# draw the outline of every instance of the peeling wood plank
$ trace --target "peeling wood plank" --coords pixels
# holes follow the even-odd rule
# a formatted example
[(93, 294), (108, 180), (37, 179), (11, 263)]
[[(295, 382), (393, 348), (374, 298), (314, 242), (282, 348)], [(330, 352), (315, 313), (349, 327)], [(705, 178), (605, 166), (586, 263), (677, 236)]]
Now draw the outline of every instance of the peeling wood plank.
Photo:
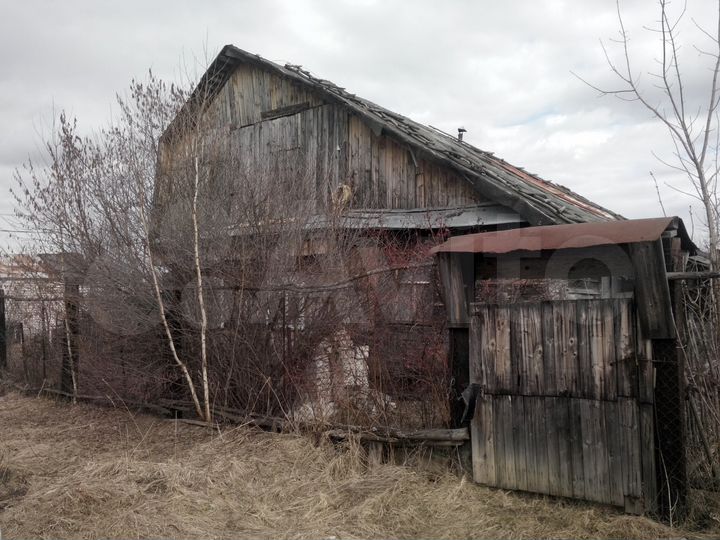
[(650, 339), (675, 338), (675, 325), (672, 313), (671, 300), (666, 271), (662, 240), (658, 239), (657, 241), (636, 243), (629, 246), (630, 254), (635, 271), (636, 277), (635, 281), (638, 313), (644, 333)]
[(496, 472), (494, 438), (494, 421), (493, 398), (489, 394), (477, 400), (475, 416), (472, 423), (471, 430), (473, 474), (474, 481), (483, 484), (492, 486), (496, 485)]

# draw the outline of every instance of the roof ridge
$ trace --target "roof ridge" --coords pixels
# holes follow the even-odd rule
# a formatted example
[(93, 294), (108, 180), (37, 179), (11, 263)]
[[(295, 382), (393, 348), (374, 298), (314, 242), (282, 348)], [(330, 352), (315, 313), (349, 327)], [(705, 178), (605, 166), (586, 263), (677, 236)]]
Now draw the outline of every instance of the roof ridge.
[(280, 75), (311, 86), (316, 90), (341, 103), (363, 117), (377, 130), (415, 148), (455, 169), (479, 191), (499, 203), (511, 207), (535, 225), (625, 219), (619, 215), (589, 200), (566, 187), (535, 175), (465, 141), (461, 141), (436, 127), (424, 125), (409, 118), (349, 92), (331, 81), (313, 75), (311, 71), (298, 64), (287, 63), (283, 66), (231, 45), (226, 44), (203, 76), (191, 98), (202, 89), (208, 92), (204, 85), (210, 85), (211, 92), (217, 92), (240, 62), (249, 62), (274, 71)]

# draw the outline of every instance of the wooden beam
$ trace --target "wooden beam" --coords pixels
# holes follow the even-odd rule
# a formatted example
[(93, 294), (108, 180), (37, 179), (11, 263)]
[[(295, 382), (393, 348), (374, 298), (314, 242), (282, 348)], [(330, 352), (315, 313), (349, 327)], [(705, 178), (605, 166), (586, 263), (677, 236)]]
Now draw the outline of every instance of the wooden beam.
[(703, 279), (716, 279), (720, 278), (720, 272), (710, 271), (705, 271), (701, 272), (667, 272), (667, 280), (680, 280)]
[[(483, 226), (518, 225), (525, 223), (525, 219), (513, 210), (501, 205), (492, 203), (483, 203), (478, 205), (454, 207), (402, 209), (380, 209), (366, 208), (348, 209), (338, 218), (332, 218), (323, 214), (314, 215), (303, 218), (296, 225), (308, 231), (332, 228), (339, 228), (351, 230), (413, 230), (464, 229)], [(229, 234), (233, 236), (242, 236), (256, 234), (256, 226), (249, 224), (239, 224), (230, 229)], [(284, 222), (277, 221), (277, 230), (281, 232)], [(269, 230), (274, 224), (270, 222), (262, 225)]]
[[(354, 425), (330, 423), (296, 422), (284, 418), (254, 414), (248, 414), (241, 410), (220, 406), (213, 406), (213, 417), (219, 417), (234, 423), (253, 425), (277, 431), (281, 431), (286, 428), (298, 428), (325, 432), (338, 437), (348, 437), (352, 434), (359, 435), (361, 440), (376, 442), (385, 442), (393, 444), (409, 443), (424, 444), (437, 443), (441, 445), (458, 446), (471, 439), (468, 428), (444, 429), (445, 428), (434, 429), (408, 430), (385, 427), (367, 427)], [(190, 402), (178, 400), (162, 399), (158, 401), (167, 409), (175, 409), (190, 413), (194, 413), (194, 408)]]
[[(402, 431), (395, 435), (383, 434), (378, 434), (372, 431), (356, 431), (335, 429), (326, 431), (325, 432), (330, 438), (344, 440), (355, 437), (362, 441), (369, 442), (378, 442), (396, 445), (415, 445), (438, 446), (459, 446), (465, 443), (469, 436), (465, 428), (461, 438), (457, 438), (452, 432), (459, 430), (425, 430), (431, 437), (425, 438), (419, 434), (411, 436), (398, 436)], [(431, 434), (432, 431), (442, 432), (446, 432), (452, 436), (443, 439), (441, 434)], [(412, 435), (412, 432), (408, 432), (407, 435)]]
[(112, 400), (106, 396), (96, 396), (79, 394), (75, 396), (70, 392), (43, 387), (39, 392), (41, 394), (87, 402), (103, 406), (124, 407), (143, 410), (164, 416), (171, 416), (171, 409), (163, 406), (129, 400)]
[(469, 323), (469, 308), (470, 300), (467, 295), (473, 289), (470, 285), (474, 273), (471, 268), (463, 272), (463, 265), (467, 263), (472, 267), (473, 263), (473, 258), (472, 254), (443, 253), (438, 255), (438, 264), (443, 296), (448, 318), (449, 327), (467, 327)]
[(295, 104), (270, 110), (261, 111), (261, 120), (269, 120), (287, 116), (291, 116), (310, 108), (310, 102), (302, 102), (304, 103)]
[(667, 339), (674, 338), (676, 334), (669, 288), (666, 271), (662, 240), (659, 239), (655, 241), (629, 244), (630, 255), (635, 272), (635, 291), (639, 316), (644, 336), (651, 339)]
[[(415, 444), (437, 446), (460, 446), (470, 439), (468, 428), (446, 429), (442, 428), (432, 429), (408, 430), (383, 427), (367, 427), (343, 424), (294, 422), (284, 418), (253, 414), (248, 414), (240, 410), (216, 405), (213, 409), (213, 417), (221, 418), (229, 422), (256, 426), (281, 432), (285, 428), (299, 428), (327, 433), (331, 438), (344, 439), (356, 436), (362, 441), (381, 442), (392, 444)], [(124, 400), (121, 404), (171, 417), (173, 411), (193, 413), (194, 409), (191, 402), (178, 400), (160, 399), (161, 405)], [(113, 401), (106, 396), (80, 395), (74, 396), (69, 392), (43, 388), (40, 393), (105, 405), (114, 405)], [(194, 419), (182, 418), (181, 422), (206, 427), (217, 428), (217, 422), (210, 423)]]

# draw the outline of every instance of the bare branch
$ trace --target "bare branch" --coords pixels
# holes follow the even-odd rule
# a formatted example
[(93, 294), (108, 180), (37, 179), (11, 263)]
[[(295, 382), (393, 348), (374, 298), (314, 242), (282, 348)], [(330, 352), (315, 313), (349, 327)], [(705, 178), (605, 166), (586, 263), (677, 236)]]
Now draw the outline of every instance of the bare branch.
[(652, 178), (655, 186), (658, 199), (658, 201), (662, 210), (663, 214), (663, 216), (667, 216), (667, 214), (661, 197), (657, 180), (653, 172), (651, 171), (650, 170), (650, 175)]

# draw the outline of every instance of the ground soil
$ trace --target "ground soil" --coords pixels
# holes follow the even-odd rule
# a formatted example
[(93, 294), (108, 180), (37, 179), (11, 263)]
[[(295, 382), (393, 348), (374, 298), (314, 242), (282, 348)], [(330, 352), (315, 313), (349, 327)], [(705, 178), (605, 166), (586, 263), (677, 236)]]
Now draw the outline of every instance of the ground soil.
[(8, 391), (0, 397), (0, 538), (301, 538), (629, 538), (688, 537), (696, 534), (686, 529), (672, 528), (644, 517), (627, 516), (612, 508), (480, 487), (445, 467), (446, 463), (425, 453), (411, 456), (405, 464), (368, 465), (362, 447), (351, 443), (341, 448), (319, 437), (295, 434), (270, 434), (248, 427), (234, 427), (216, 431), (132, 412), (118, 404), (117, 409), (62, 403)]

